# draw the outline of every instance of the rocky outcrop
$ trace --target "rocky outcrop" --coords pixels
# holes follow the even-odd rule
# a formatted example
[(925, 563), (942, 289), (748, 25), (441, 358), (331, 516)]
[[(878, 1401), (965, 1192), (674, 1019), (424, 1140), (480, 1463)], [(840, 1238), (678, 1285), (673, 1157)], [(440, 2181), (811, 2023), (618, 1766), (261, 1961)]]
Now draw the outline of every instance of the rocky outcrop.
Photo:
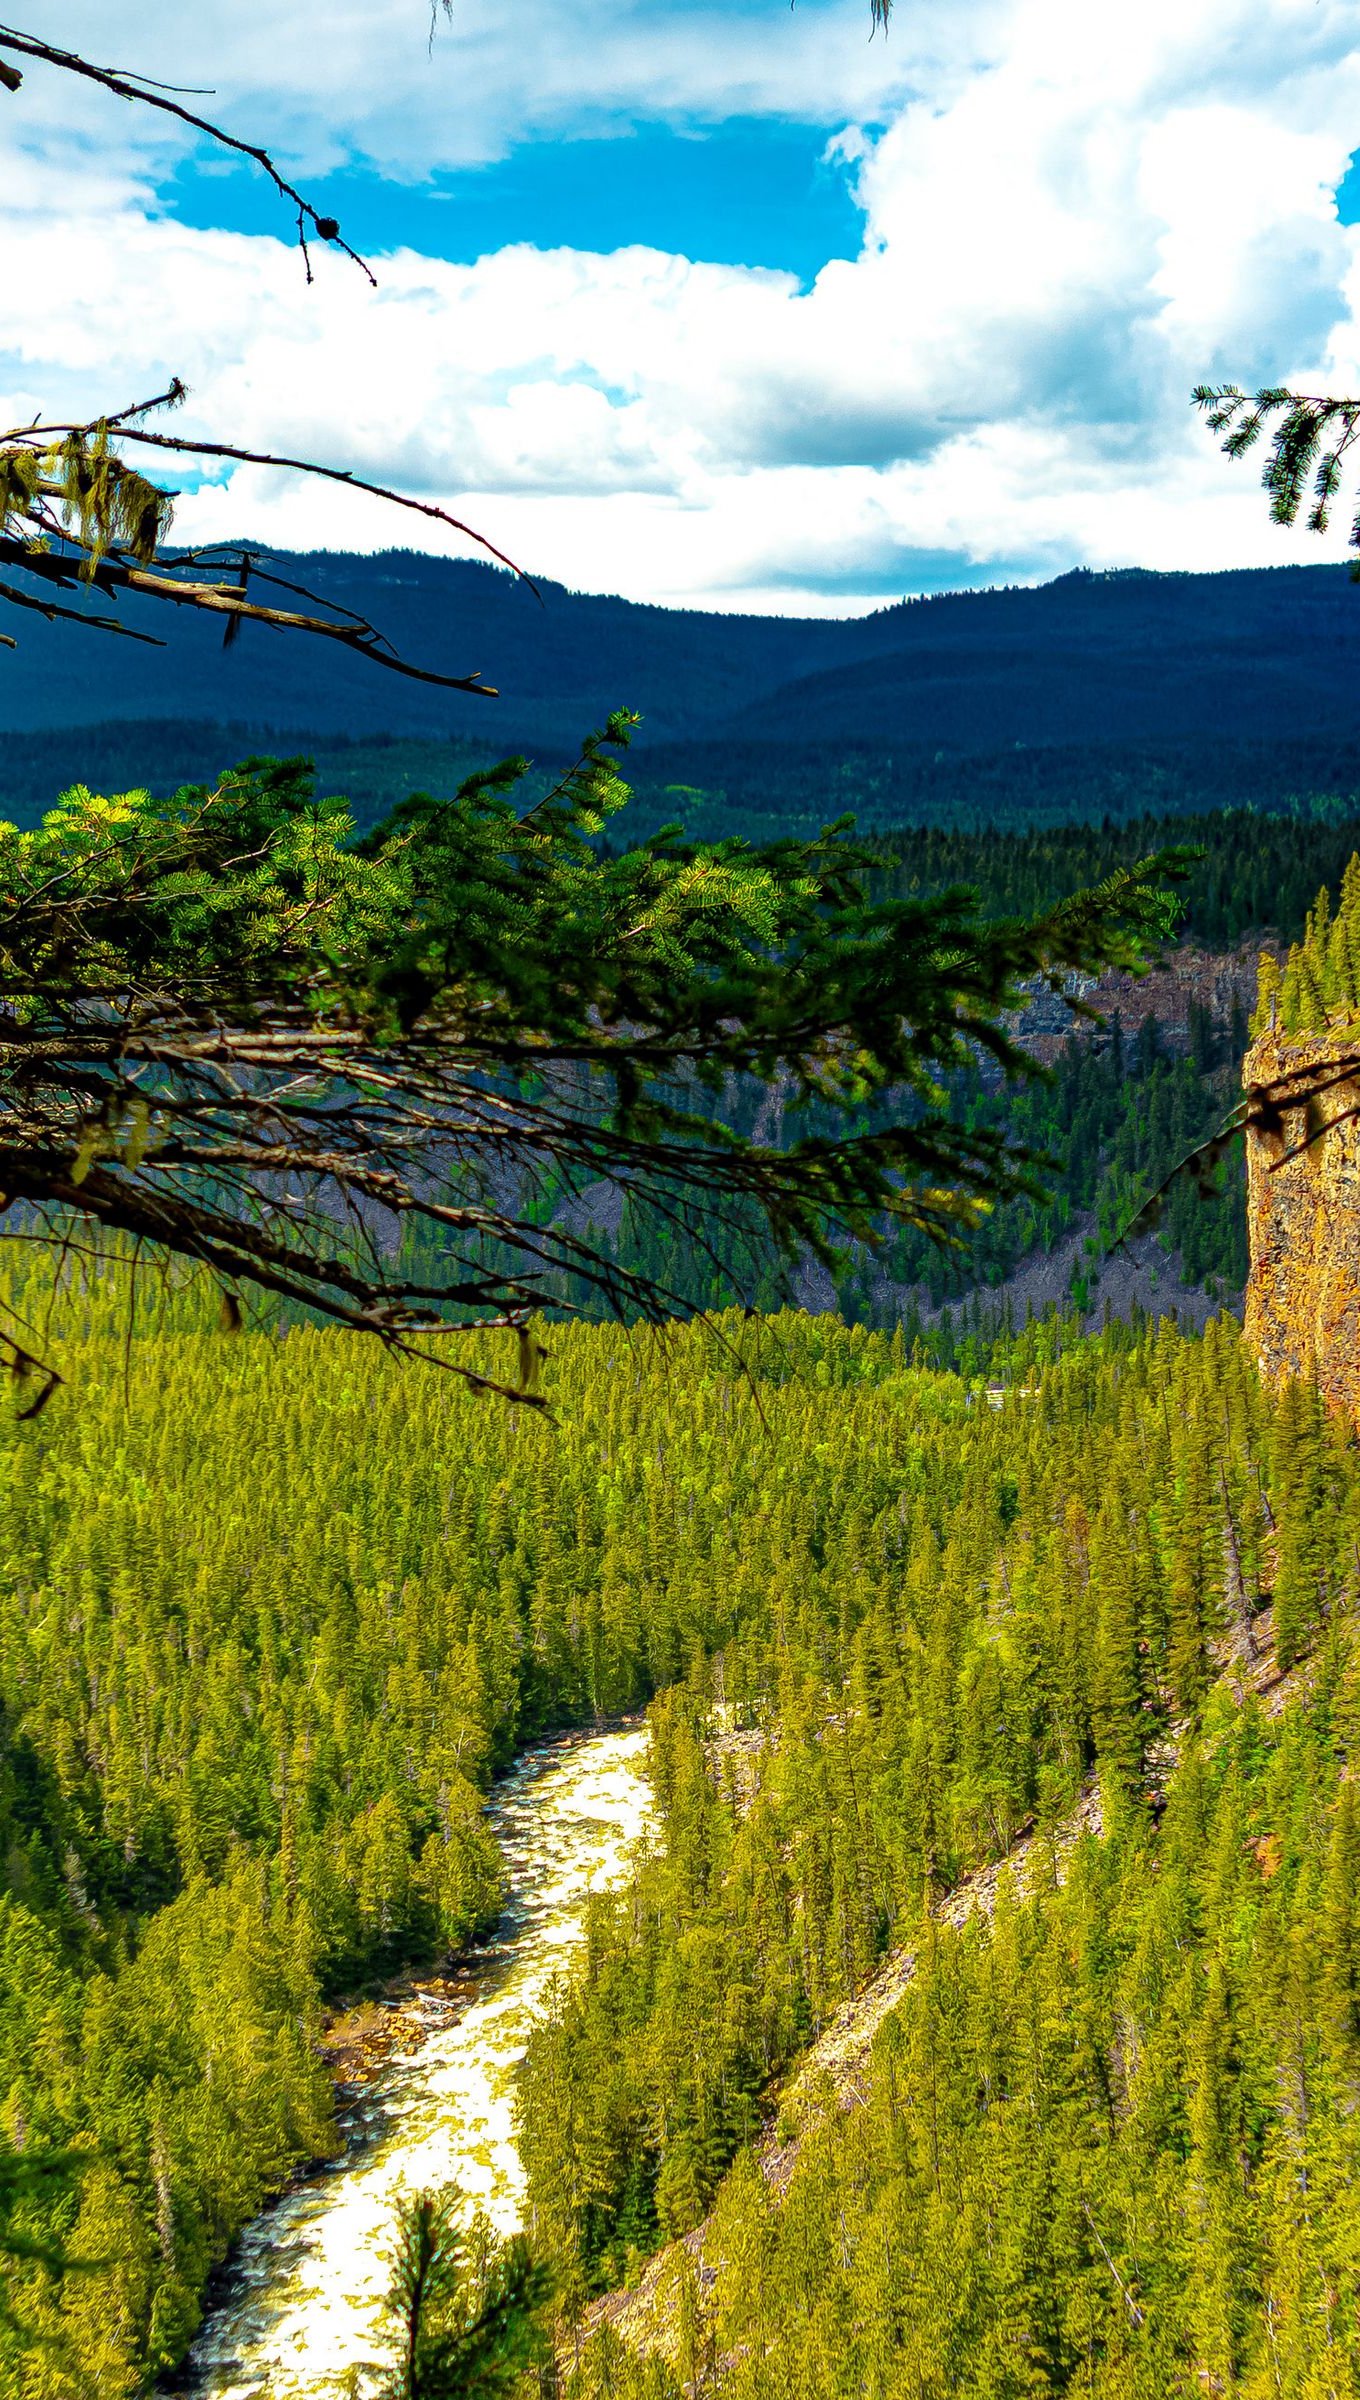
[(1256, 1041), (1243, 1066), (1250, 1107), (1247, 1132), (1248, 1222), (1251, 1265), (1244, 1310), (1244, 1333), (1268, 1379), (1315, 1377), (1329, 1406), (1360, 1424), (1360, 1042), (1334, 1035), (1270, 1035)]
[(1201, 1011), (1226, 1029), (1237, 1012), (1247, 1016), (1255, 1002), (1259, 962), (1263, 949), (1275, 953), (1273, 936), (1244, 943), (1231, 952), (1208, 951), (1188, 942), (1169, 952), (1151, 972), (1139, 977), (1109, 971), (1097, 980), (1082, 974), (1068, 978), (1067, 991), (1097, 1012), (1100, 1022), (1074, 1017), (1062, 997), (1036, 978), (1027, 1005), (1006, 1021), (1021, 1045), (1044, 1064), (1055, 1063), (1067, 1039), (1099, 1033), (1117, 1013), (1126, 1040), (1131, 1042), (1146, 1017), (1155, 1019), (1164, 1045), (1179, 1054), (1190, 1050), (1195, 1012)]

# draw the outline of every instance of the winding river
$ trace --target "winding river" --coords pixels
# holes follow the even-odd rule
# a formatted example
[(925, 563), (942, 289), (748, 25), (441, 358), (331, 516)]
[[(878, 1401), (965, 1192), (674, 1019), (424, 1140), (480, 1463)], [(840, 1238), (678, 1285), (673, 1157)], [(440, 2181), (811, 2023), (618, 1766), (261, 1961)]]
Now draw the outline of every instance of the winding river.
[(529, 2028), (548, 1986), (580, 1938), (587, 1895), (620, 1884), (649, 1817), (650, 1792), (642, 1774), (646, 1733), (631, 1728), (530, 1751), (497, 1787), (487, 1811), (509, 1869), (509, 1900), (494, 1949), (478, 1954), (475, 1997), (451, 2010), (417, 1988), (407, 2006), (429, 2023), (429, 2033), (404, 2055), (391, 2055), (366, 2091), (344, 2156), (292, 2186), (244, 2232), (233, 2255), (223, 2294), (207, 2315), (176, 2388), (207, 2400), (364, 2400), (382, 2390), (389, 2361), (377, 2311), (390, 2271), (385, 2259), (395, 2190), (455, 2183), (506, 2233), (519, 2225), (524, 2180), (514, 2140), (513, 2087)]

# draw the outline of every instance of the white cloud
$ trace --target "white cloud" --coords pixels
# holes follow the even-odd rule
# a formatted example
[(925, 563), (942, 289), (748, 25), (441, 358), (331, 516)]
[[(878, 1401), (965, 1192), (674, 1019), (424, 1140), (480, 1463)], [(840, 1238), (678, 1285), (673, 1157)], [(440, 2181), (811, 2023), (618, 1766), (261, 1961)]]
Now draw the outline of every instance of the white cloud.
[[(882, 115), (921, 74), (939, 78), (941, 43), (955, 77), (965, 70), (999, 0), (955, 0), (937, 11), (913, 10), (891, 40), (868, 41), (868, 0), (800, 0), (793, 11), (759, 0), (729, 5), (643, 5), (636, 0), (515, 0), (457, 0), (447, 17), (423, 0), (329, 0), (323, 18), (296, 0), (141, 1), (134, 34), (119, 28), (116, 63), (210, 92), (184, 104), (269, 145), (281, 159), (313, 176), (348, 160), (366, 160), (401, 181), (418, 181), (434, 169), (498, 158), (527, 137), (604, 132), (639, 118), (714, 122), (746, 111), (819, 122)], [(29, 73), (28, 120), (127, 145), (128, 158), (176, 149), (181, 137), (163, 120), (143, 119), (36, 66)], [(24, 22), (53, 41), (108, 61), (111, 35), (105, 0), (31, 0)]]
[[(1073, 0), (915, 1), (901, 41), (866, 43), (867, 9), (638, 13), (588, 0), (579, 15), (470, 17), (414, 60), (410, 0), (343, 8), (328, 17), (214, 3), (178, 16), (188, 76), (206, 71), (260, 124), (282, 111), (299, 153), (456, 158), (480, 107), (488, 139), (513, 121), (583, 123), (592, 105), (637, 106), (651, 56), (650, 108), (808, 110), (844, 100), (868, 230), (860, 258), (828, 266), (808, 293), (787, 276), (709, 265), (632, 247), (606, 257), (517, 246), (465, 268), (405, 251), (384, 262), (378, 293), (330, 255), (309, 292), (287, 242), (190, 230), (146, 212), (147, 154), (81, 164), (80, 146), (43, 131), (4, 190), (10, 326), (0, 351), (0, 406), (92, 409), (184, 374), (196, 390), (190, 424), (272, 450), (304, 451), (443, 499), (533, 566), (579, 586), (730, 606), (850, 606), (938, 573), (941, 557), (1014, 576), (1078, 563), (1219, 566), (1326, 553), (1268, 526), (1253, 473), (1224, 463), (1187, 406), (1200, 375), (1256, 380), (1360, 377), (1360, 250), (1331, 197), (1360, 133), (1360, 0), (1147, 0), (1131, 18)], [(380, 546), (406, 531), (375, 508), (321, 487), (244, 472), (185, 498), (179, 524), (194, 539), (248, 533), (276, 544)], [(437, 135), (425, 75), (465, 74), (473, 58), (486, 72)], [(61, 15), (70, 40), (96, 15), (82, 1)], [(858, 127), (892, 98), (880, 138)]]

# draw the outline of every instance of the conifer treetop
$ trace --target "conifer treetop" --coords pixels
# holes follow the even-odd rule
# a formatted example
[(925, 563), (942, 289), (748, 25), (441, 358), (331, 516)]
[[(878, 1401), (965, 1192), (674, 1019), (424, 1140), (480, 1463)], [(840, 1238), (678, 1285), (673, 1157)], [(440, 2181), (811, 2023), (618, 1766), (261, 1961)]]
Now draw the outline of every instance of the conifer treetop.
[(1291, 946), (1282, 964), (1270, 952), (1261, 955), (1257, 1007), (1250, 1026), (1254, 1038), (1276, 1033), (1287, 1036), (1355, 1032), (1360, 1023), (1360, 856), (1352, 855), (1343, 875), (1336, 911), (1324, 886), (1307, 918), (1303, 940)]

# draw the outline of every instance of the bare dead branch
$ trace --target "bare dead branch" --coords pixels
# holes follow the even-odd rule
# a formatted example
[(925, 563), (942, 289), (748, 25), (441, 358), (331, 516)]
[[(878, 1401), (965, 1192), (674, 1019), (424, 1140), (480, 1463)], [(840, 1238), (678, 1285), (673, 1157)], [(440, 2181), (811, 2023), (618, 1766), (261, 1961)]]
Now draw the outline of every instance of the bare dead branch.
[[(63, 581), (49, 554), (54, 537), (80, 557), (80, 580), (123, 587), (225, 616), (224, 643), (228, 647), (247, 618), (276, 628), (325, 634), (379, 664), (426, 683), (495, 696), (481, 675), (450, 677), (407, 663), (374, 628), (358, 620), (346, 631), (327, 618), (265, 608), (247, 601), (248, 559), (240, 553), (234, 590), (190, 580), (171, 563), (163, 577), (149, 571), (163, 559), (172, 496), (145, 482), (109, 444), (110, 437), (194, 458), (223, 460), (322, 477), (443, 525), (534, 586), (510, 557), (447, 509), (316, 461), (150, 431), (142, 421), (153, 410), (182, 402), (187, 389), (178, 377), (154, 398), (81, 423), (45, 425), (40, 421), (0, 434), (0, 487), (4, 487), (3, 525), (16, 536), (19, 555), (4, 553), (40, 580)], [(339, 249), (376, 285), (371, 267), (342, 237), (336, 218), (322, 213), (282, 174), (269, 152), (186, 106), (174, 87), (130, 71), (105, 67), (32, 33), (0, 24), (0, 50), (72, 74), (125, 100), (154, 109), (258, 167), (295, 212), (307, 283), (313, 282), (309, 235)], [(116, 619), (77, 613), (52, 604), (43, 613), (101, 631), (126, 631)], [(60, 461), (67, 481), (34, 489), (34, 461), (46, 459), (64, 443)], [(0, 58), (0, 85), (15, 94), (24, 82), (20, 70)], [(36, 605), (21, 592), (4, 586), (0, 597), (22, 608)]]
[(122, 438), (163, 449), (304, 473), (326, 479), (441, 523), (475, 543), (539, 595), (538, 588), (528, 572), (485, 537), (441, 507), (369, 481), (350, 470), (334, 468), (295, 457), (247, 450), (233, 445), (194, 441), (130, 427), (122, 431)]
[(531, 576), (490, 540), (440, 506), (370, 481), (350, 471), (292, 456), (250, 450), (240, 446), (152, 432), (130, 421), (163, 406), (177, 405), (187, 394), (187, 387), (176, 380), (163, 395), (120, 412), (119, 416), (79, 423), (50, 423), (0, 433), (0, 446), (21, 441), (32, 444), (39, 434), (46, 440), (65, 435), (90, 436), (104, 424), (122, 440), (198, 457), (220, 459), (320, 477), (438, 522), (478, 546), (541, 596)]
[[(87, 611), (73, 609), (49, 599), (41, 599), (7, 583), (0, 583), (0, 599), (14, 606), (38, 613), (48, 620), (65, 619), (93, 629), (98, 629), (160, 647), (165, 646), (159, 637), (128, 626), (116, 617), (93, 616)], [(6, 646), (16, 647), (13, 637), (0, 636)], [(22, 564), (29, 566), (26, 553)]]
[[(478, 675), (448, 676), (404, 658), (372, 626), (363, 621), (343, 622), (270, 607), (244, 598), (240, 586), (182, 580), (171, 572), (159, 573), (110, 555), (94, 561), (88, 576), (82, 574), (83, 553), (61, 554), (32, 550), (14, 536), (0, 536), (0, 561), (46, 583), (76, 589), (84, 581), (103, 591), (124, 590), (230, 619), (254, 621), (276, 629), (301, 631), (331, 640), (384, 669), (433, 686), (495, 698), (498, 691)], [(55, 606), (48, 611), (94, 629), (109, 630), (110, 620)], [(129, 631), (114, 619), (114, 630)]]
[[(296, 208), (299, 240), (308, 284), (313, 280), (307, 237), (309, 224), (315, 237), (340, 251), (355, 263), (376, 289), (377, 279), (367, 262), (342, 237), (337, 219), (321, 213), (285, 178), (266, 149), (232, 134), (214, 122), (184, 107), (170, 95), (171, 88), (132, 73), (100, 67), (78, 54), (16, 29), (0, 25), (0, 50), (33, 59), (90, 82), (126, 100), (137, 102), (175, 119), (220, 146), (252, 161), (266, 176), (284, 200)], [(11, 71), (4, 79), (9, 89), (16, 90)]]

